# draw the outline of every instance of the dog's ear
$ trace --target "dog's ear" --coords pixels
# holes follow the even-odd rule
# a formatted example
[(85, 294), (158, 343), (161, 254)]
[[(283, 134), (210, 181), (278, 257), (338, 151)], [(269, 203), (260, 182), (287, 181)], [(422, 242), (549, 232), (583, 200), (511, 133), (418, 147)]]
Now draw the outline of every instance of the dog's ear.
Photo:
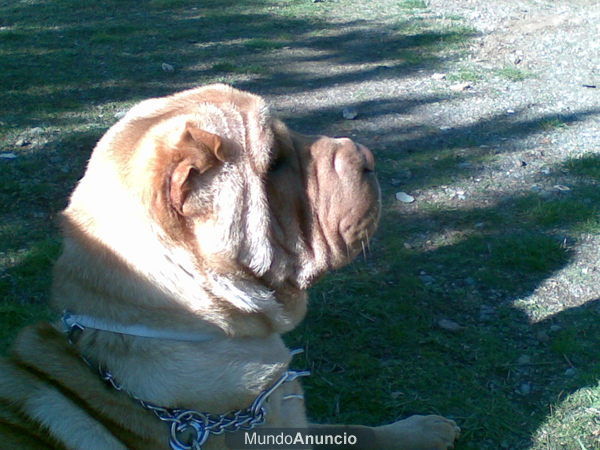
[(200, 185), (201, 177), (212, 168), (232, 159), (234, 151), (232, 142), (227, 139), (201, 129), (188, 122), (177, 146), (178, 161), (175, 161), (170, 177), (169, 190), (169, 198), (171, 206), (182, 216), (189, 216), (197, 214), (199, 206), (197, 201), (189, 201), (191, 192)]

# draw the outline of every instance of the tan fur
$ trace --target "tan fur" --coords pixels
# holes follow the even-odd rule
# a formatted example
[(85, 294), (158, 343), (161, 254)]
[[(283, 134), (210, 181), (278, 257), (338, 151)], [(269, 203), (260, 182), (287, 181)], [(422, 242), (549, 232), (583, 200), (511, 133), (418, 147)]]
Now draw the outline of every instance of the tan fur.
[[(0, 438), (25, 448), (137, 448), (142, 449), (167, 448), (168, 427), (124, 393), (108, 387), (79, 355), (110, 371), (127, 392), (154, 404), (218, 413), (245, 408), (287, 369), (291, 357), (280, 336), (301, 322), (306, 310), (306, 289), (325, 272), (350, 262), (374, 231), (379, 215), (379, 189), (373, 173), (373, 158), (368, 149), (347, 139), (304, 136), (293, 132), (271, 116), (262, 98), (222, 85), (213, 85), (139, 103), (100, 140), (63, 216), (64, 248), (54, 271), (53, 303), (55, 308), (119, 323), (212, 335), (210, 342), (188, 342), (137, 337), (86, 329), (72, 346), (63, 334), (46, 323), (25, 329), (17, 340), (10, 359), (2, 363), (0, 374)], [(373, 430), (381, 448), (449, 448), (457, 434), (455, 423), (437, 416), (417, 416)], [(303, 400), (282, 398), (288, 393), (302, 393), (299, 383), (285, 383), (269, 400), (266, 426), (306, 426)], [(224, 436), (211, 436), (205, 448), (224, 448)]]

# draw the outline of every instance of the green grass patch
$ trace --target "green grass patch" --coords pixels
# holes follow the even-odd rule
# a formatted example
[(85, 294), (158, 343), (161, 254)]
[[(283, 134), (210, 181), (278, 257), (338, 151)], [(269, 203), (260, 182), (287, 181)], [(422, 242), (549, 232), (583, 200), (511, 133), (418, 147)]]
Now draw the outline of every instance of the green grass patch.
[(279, 49), (285, 46), (285, 43), (269, 39), (255, 38), (256, 39), (251, 39), (245, 42), (243, 46), (256, 50), (270, 50)]
[(496, 75), (511, 81), (515, 82), (519, 81), (523, 81), (534, 76), (531, 72), (515, 67), (511, 66), (507, 66), (502, 68), (495, 70)]
[(583, 177), (589, 178), (600, 183), (600, 157), (596, 154), (590, 153), (574, 158), (570, 158), (563, 164), (563, 168), (567, 170), (570, 174)]
[(475, 82), (479, 81), (483, 79), (483, 75), (481, 71), (476, 69), (470, 68), (463, 68), (458, 71), (451, 73), (446, 76), (447, 80), (453, 82)]
[(600, 383), (593, 386), (582, 388), (571, 394), (565, 399), (551, 404), (549, 410), (549, 418), (537, 432), (534, 440), (534, 444), (531, 448), (535, 450), (559, 449), (578, 450), (583, 450), (600, 448)]
[(419, 9), (417, 10), (426, 9), (427, 5), (425, 1), (421, 0), (402, 0), (399, 4), (401, 8), (408, 9)]

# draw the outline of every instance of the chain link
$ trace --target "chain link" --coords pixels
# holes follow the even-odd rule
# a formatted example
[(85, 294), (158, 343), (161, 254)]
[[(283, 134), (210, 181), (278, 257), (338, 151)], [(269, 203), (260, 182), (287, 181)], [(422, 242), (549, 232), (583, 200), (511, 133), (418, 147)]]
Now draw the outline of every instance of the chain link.
[(233, 432), (241, 430), (249, 430), (264, 423), (266, 414), (264, 404), (273, 392), (279, 388), (282, 384), (295, 380), (296, 378), (310, 375), (310, 371), (287, 371), (268, 389), (260, 393), (249, 407), (243, 410), (239, 410), (220, 415), (183, 409), (162, 407), (143, 400), (124, 390), (111, 373), (100, 368), (100, 374), (103, 380), (109, 383), (115, 390), (125, 392), (144, 408), (153, 412), (158, 419), (170, 425), (169, 443), (171, 450), (201, 450), (202, 445), (206, 442), (210, 434), (219, 435), (225, 432)]

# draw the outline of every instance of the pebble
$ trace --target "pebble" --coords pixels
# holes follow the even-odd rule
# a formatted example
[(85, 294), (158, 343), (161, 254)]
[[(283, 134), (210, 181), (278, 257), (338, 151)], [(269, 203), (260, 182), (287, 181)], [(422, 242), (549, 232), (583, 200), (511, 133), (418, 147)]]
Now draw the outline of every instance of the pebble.
[(7, 153), (0, 153), (0, 158), (5, 159), (13, 159), (17, 158), (17, 155), (14, 153), (11, 152)]
[(420, 275), (419, 277), (423, 283), (428, 284), (432, 284), (435, 282), (435, 278), (432, 276), (428, 275), (424, 274), (426, 275)]
[(571, 189), (569, 187), (562, 185), (557, 185), (553, 186), (553, 188), (559, 191), (570, 191)]
[(464, 83), (460, 83), (452, 85), (450, 87), (451, 90), (456, 92), (465, 91), (472, 88), (472, 86), (471, 84), (467, 82), (462, 82)]
[(563, 328), (559, 325), (554, 324), (556, 325), (551, 325), (550, 327), (550, 331), (555, 332), (559, 331)]
[(564, 371), (564, 375), (571, 377), (576, 375), (577, 373), (577, 369), (572, 367), (569, 368)]
[(174, 72), (174, 67), (171, 65), (166, 63), (162, 63), (161, 67), (164, 72), (170, 73)]
[(438, 326), (443, 329), (448, 331), (455, 332), (459, 331), (463, 329), (463, 327), (457, 323), (451, 320), (447, 319), (440, 319), (437, 323)]
[(21, 138), (17, 140), (15, 144), (16, 146), (23, 147), (31, 145), (31, 141), (27, 139), (23, 138)]
[(442, 80), (446, 79), (446, 74), (442, 73), (434, 73), (431, 77), (432, 79), (437, 80)]
[(114, 118), (119, 119), (123, 118), (126, 115), (127, 111), (119, 111), (114, 114)]
[(347, 120), (353, 120), (357, 118), (358, 114), (358, 112), (356, 108), (350, 107), (345, 107), (347, 108), (343, 108), (342, 113), (343, 118)]
[(531, 383), (527, 382), (526, 383), (522, 383), (519, 388), (519, 393), (523, 395), (529, 395), (531, 392), (532, 388)]
[(406, 203), (411, 203), (415, 201), (415, 198), (412, 196), (404, 192), (398, 192), (395, 194), (395, 198), (401, 202)]

